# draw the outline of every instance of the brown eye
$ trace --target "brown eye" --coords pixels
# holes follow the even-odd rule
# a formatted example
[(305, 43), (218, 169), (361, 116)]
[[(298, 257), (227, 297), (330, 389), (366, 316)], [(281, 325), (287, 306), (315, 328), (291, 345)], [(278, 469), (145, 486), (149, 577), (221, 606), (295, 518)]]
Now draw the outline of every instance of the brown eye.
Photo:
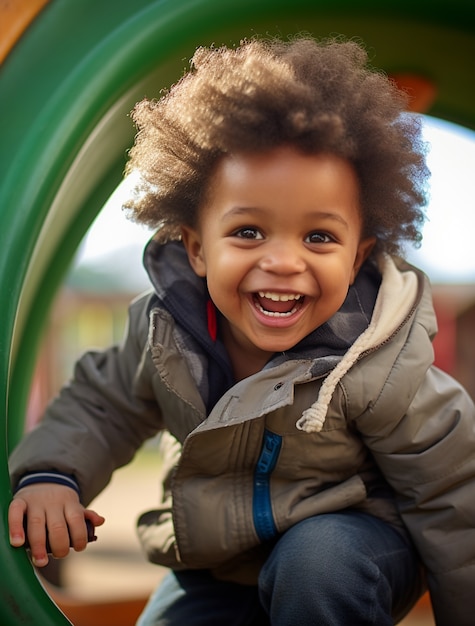
[(255, 240), (263, 239), (262, 235), (258, 229), (251, 227), (245, 227), (235, 231), (234, 235), (241, 238)]
[(326, 233), (317, 231), (311, 233), (305, 238), (305, 242), (315, 244), (328, 243), (334, 240)]

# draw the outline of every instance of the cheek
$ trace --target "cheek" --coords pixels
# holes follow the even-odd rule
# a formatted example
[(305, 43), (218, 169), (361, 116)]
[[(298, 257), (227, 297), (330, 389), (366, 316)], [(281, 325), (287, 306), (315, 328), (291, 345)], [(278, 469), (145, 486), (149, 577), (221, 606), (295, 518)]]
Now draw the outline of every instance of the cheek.
[(247, 275), (252, 265), (246, 257), (244, 258), (233, 250), (229, 250), (225, 245), (215, 249), (215, 252), (209, 260), (208, 267), (208, 275), (210, 279), (228, 289), (236, 288)]
[(242, 268), (235, 263), (227, 263), (223, 257), (215, 264), (208, 268), (207, 281), (208, 290), (211, 298), (219, 310), (228, 318), (233, 318), (235, 314), (242, 310), (243, 288), (243, 279)]
[(356, 262), (356, 251), (355, 254), (348, 254), (343, 263), (341, 269), (342, 281), (346, 282), (348, 287), (353, 283), (357, 273)]
[(219, 263), (208, 266), (207, 281), (208, 290), (213, 301), (217, 304), (218, 302), (225, 303), (227, 302), (235, 296), (237, 291), (237, 280), (233, 271), (232, 264), (230, 267), (224, 263)]
[(328, 299), (329, 305), (338, 308), (343, 304), (353, 279), (353, 268), (345, 264), (341, 264), (333, 267), (328, 267), (319, 273), (318, 279), (321, 298)]
[(319, 264), (318, 269), (318, 275), (320, 284), (325, 286), (330, 289), (338, 290), (348, 286), (353, 275), (353, 258), (349, 255), (339, 255), (339, 256), (323, 258)]

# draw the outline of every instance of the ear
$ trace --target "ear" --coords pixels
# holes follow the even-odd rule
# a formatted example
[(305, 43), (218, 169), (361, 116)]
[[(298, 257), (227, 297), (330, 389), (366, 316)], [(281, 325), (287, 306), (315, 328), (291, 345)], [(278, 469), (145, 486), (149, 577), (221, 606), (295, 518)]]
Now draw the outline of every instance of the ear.
[(200, 233), (196, 230), (186, 226), (182, 226), (181, 231), (182, 240), (191, 266), (196, 274), (201, 277), (206, 277), (206, 264), (204, 256), (202, 243)]
[(358, 245), (354, 263), (351, 277), (350, 284), (354, 284), (353, 283), (362, 265), (369, 256), (376, 242), (376, 237), (370, 237), (365, 239), (361, 239)]

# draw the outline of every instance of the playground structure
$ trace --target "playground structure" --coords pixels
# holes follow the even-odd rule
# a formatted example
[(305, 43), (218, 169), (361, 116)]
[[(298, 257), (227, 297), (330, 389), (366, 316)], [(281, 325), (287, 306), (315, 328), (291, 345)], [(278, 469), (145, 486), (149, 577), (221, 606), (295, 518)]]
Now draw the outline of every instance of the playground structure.
[(134, 130), (128, 114), (135, 102), (145, 96), (154, 97), (182, 74), (196, 45), (231, 43), (255, 34), (284, 35), (305, 31), (316, 37), (340, 34), (362, 40), (370, 51), (372, 63), (392, 75), (412, 97), (410, 108), (475, 129), (475, 87), (472, 65), (475, 54), (475, 7), (472, 0), (362, 0), (356, 4), (351, 0), (102, 0), (13, 0), (0, 7), (0, 120), (2, 130), (0, 146), (0, 273), (2, 288), (0, 296), (0, 413), (2, 448), (0, 471), (2, 540), (0, 544), (2, 567), (0, 590), (0, 623), (5, 626), (20, 624), (70, 624), (40, 585), (24, 550), (11, 549), (7, 540), (6, 512), (10, 498), (7, 465), (8, 452), (22, 435), (26, 402), (40, 336), (49, 307), (83, 234), (121, 179), (127, 150), (132, 143)]

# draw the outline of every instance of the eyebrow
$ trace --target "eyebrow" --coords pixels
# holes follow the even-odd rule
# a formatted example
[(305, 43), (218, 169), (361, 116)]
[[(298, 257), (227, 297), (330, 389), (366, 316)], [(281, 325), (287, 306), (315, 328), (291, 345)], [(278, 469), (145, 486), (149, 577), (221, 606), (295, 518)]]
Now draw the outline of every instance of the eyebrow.
[[(223, 217), (224, 220), (237, 217), (241, 215), (254, 214), (259, 215), (268, 213), (268, 210), (260, 207), (250, 206), (251, 207), (242, 206), (235, 206), (225, 213)], [(336, 221), (343, 225), (346, 228), (348, 228), (348, 223), (344, 218), (337, 213), (334, 213), (330, 211), (310, 211), (304, 215), (308, 218), (328, 219)]]

